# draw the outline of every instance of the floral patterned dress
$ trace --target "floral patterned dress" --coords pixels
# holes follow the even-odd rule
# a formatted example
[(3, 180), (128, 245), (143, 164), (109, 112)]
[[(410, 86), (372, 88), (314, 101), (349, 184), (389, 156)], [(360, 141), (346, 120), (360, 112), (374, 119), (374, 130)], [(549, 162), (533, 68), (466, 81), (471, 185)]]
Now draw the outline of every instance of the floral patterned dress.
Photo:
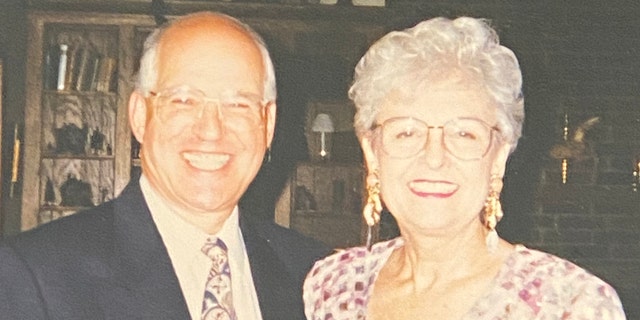
[[(545, 320), (556, 319), (604, 319), (613, 320), (626, 319), (621, 303), (614, 289), (609, 285), (583, 269), (568, 261), (550, 254), (527, 248), (521, 245), (516, 245), (516, 249), (507, 259), (487, 291), (462, 318), (462, 320), (535, 319)], [(305, 280), (304, 288), (305, 312), (308, 320), (342, 320), (365, 319), (367, 304), (377, 275), (395, 249), (404, 245), (403, 238), (397, 238), (376, 244), (370, 253), (363, 247), (357, 247), (338, 252), (316, 263)]]

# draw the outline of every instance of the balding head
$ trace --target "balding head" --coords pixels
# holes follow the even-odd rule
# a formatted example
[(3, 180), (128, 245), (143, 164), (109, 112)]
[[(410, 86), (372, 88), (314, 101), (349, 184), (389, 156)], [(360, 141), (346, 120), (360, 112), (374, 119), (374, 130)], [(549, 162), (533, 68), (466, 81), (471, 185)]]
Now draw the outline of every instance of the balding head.
[[(185, 45), (199, 41), (210, 41), (216, 39), (228, 39), (227, 43), (245, 44), (254, 47), (260, 55), (262, 74), (264, 85), (264, 101), (276, 101), (276, 82), (273, 64), (264, 41), (251, 27), (230, 16), (212, 12), (198, 12), (181, 17), (164, 26), (153, 31), (145, 41), (140, 67), (135, 88), (145, 95), (157, 86), (158, 78), (162, 68), (171, 67), (171, 61), (164, 65), (160, 66), (160, 57), (171, 52), (179, 52)], [(230, 46), (228, 50), (234, 50)]]

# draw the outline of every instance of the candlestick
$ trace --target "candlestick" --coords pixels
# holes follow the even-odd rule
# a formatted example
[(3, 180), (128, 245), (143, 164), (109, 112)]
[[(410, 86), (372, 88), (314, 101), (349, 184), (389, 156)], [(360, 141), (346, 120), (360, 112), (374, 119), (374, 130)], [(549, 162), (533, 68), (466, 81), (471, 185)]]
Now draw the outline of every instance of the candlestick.
[(321, 148), (320, 155), (323, 159), (327, 154), (326, 149), (325, 135), (325, 131), (321, 132)]
[(633, 175), (632, 190), (634, 192), (638, 192), (638, 190), (640, 187), (640, 158), (638, 159), (637, 159), (635, 164), (634, 165)]
[[(568, 161), (567, 157), (562, 159), (561, 170), (562, 184), (566, 184), (567, 182), (568, 170)], [(569, 123), (568, 114), (566, 111), (564, 114), (563, 139), (564, 141), (568, 141), (569, 131)]]
[(12, 199), (14, 195), (14, 189), (16, 184), (18, 180), (19, 158), (20, 152), (20, 141), (18, 137), (18, 126), (19, 125), (15, 124), (14, 129), (14, 136), (13, 155), (12, 172), (10, 189), (10, 193), (9, 195)]

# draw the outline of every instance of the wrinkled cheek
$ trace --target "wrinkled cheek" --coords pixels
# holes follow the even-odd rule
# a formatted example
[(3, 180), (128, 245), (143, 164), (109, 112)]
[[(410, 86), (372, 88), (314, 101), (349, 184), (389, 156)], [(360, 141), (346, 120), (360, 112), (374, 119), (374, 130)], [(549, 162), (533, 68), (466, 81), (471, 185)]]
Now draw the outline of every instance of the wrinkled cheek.
[(385, 207), (390, 211), (394, 211), (403, 210), (400, 208), (409, 204), (406, 198), (409, 191), (397, 181), (401, 181), (399, 176), (390, 176), (383, 173), (380, 177), (381, 194), (381, 198)]
[(188, 126), (165, 126), (163, 127), (157, 127), (155, 131), (156, 132), (155, 136), (156, 140), (162, 143), (166, 144), (175, 143), (179, 142), (182, 136), (188, 136), (192, 133), (192, 129)]
[(175, 133), (169, 132), (167, 129), (167, 132), (156, 132), (156, 134), (152, 136), (145, 136), (146, 143), (142, 143), (140, 155), (144, 165), (143, 170), (149, 171), (150, 169), (156, 171), (154, 175), (163, 176), (170, 176), (178, 174), (178, 171), (182, 170), (182, 162), (179, 148), (181, 143), (181, 141)]

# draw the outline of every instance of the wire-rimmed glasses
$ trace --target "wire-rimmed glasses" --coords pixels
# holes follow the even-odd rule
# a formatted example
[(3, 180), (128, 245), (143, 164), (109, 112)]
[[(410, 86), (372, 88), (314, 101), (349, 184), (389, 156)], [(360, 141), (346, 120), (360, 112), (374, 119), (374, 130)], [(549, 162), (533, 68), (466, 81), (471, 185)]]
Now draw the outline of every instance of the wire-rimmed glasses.
[(428, 141), (430, 129), (442, 129), (443, 145), (448, 152), (457, 158), (463, 160), (476, 160), (485, 156), (491, 145), (494, 131), (500, 131), (497, 127), (489, 125), (480, 119), (472, 118), (455, 118), (440, 126), (430, 126), (426, 123), (418, 119), (410, 117), (394, 117), (374, 126), (373, 130), (379, 130), (383, 150), (392, 158), (408, 158), (416, 155), (425, 148)]
[(202, 118), (206, 107), (209, 103), (217, 107), (215, 111), (220, 118), (222, 123), (226, 125), (242, 128), (251, 126), (259, 123), (263, 116), (263, 108), (265, 104), (258, 96), (244, 93), (223, 95), (217, 98), (212, 98), (205, 95), (202, 91), (184, 86), (172, 88), (157, 92), (151, 91), (149, 93), (151, 97), (156, 99), (156, 103), (155, 112), (160, 121), (164, 123), (181, 124), (192, 123)]

